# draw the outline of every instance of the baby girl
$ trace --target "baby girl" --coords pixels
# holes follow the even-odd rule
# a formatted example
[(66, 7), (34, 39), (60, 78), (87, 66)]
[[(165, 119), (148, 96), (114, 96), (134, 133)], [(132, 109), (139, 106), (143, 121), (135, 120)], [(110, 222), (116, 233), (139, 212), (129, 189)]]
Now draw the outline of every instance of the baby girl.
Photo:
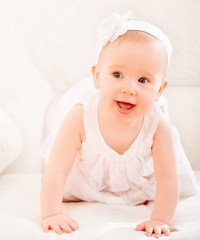
[(83, 79), (70, 89), (62, 98), (54, 125), (51, 132), (43, 145), (42, 154), (48, 163), (44, 173), (42, 182), (41, 201), (42, 228), (46, 232), (51, 229), (59, 234), (65, 232), (70, 233), (78, 228), (76, 221), (62, 213), (62, 201), (68, 202), (73, 201), (97, 201), (112, 204), (123, 204), (134, 205), (145, 204), (149, 201), (154, 201), (154, 206), (148, 221), (144, 221), (136, 226), (136, 230), (146, 232), (147, 237), (155, 233), (155, 237), (159, 237), (163, 234), (167, 235), (178, 230), (171, 225), (178, 201), (180, 196), (189, 196), (196, 192), (194, 176), (188, 160), (180, 143), (177, 131), (169, 122), (166, 99), (162, 95), (167, 85), (166, 76), (172, 51), (171, 43), (167, 36), (156, 26), (146, 22), (131, 19), (129, 11), (123, 17), (115, 13), (103, 21), (98, 30), (99, 37), (99, 48), (97, 62), (92, 68), (93, 78)]

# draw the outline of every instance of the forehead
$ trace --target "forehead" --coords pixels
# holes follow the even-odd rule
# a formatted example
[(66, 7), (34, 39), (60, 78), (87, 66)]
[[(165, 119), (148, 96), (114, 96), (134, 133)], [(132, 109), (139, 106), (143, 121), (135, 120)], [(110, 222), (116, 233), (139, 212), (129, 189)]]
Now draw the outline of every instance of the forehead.
[(119, 37), (116, 42), (120, 43), (124, 41), (132, 41), (130, 40), (137, 41), (157, 41), (161, 43), (162, 44), (157, 38), (150, 34), (142, 31), (134, 30), (128, 30), (126, 33), (120, 36)]
[(109, 64), (112, 62), (116, 64), (124, 64), (128, 66), (133, 64), (141, 67), (144, 66), (150, 68), (157, 66), (159, 68), (163, 67), (167, 70), (167, 53), (165, 48), (159, 40), (152, 36), (146, 33), (138, 31), (127, 31), (124, 35), (120, 36), (117, 40), (111, 43), (108, 43), (106, 47), (102, 51), (99, 58), (99, 64)]

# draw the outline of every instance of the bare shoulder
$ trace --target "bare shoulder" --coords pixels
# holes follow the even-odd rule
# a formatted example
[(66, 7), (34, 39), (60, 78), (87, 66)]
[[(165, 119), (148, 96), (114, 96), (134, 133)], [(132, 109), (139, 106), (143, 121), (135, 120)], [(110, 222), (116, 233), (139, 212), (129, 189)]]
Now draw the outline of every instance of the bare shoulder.
[(64, 130), (66, 130), (68, 132), (75, 133), (79, 135), (80, 135), (81, 142), (82, 141), (84, 141), (85, 135), (84, 131), (83, 118), (83, 105), (81, 104), (75, 104), (67, 114), (64, 119), (61, 127), (63, 131)]
[(173, 138), (172, 127), (169, 121), (164, 115), (165, 114), (161, 113), (158, 125), (156, 131), (154, 135), (154, 140), (158, 139), (161, 140), (163, 138)]
[(72, 166), (76, 155), (79, 150), (81, 147), (82, 142), (83, 116), (83, 109), (82, 105), (79, 104), (72, 107), (71, 109), (66, 115), (62, 123), (57, 135), (54, 143), (52, 149), (50, 156), (48, 165), (50, 169), (55, 172), (56, 171), (59, 173), (65, 174), (68, 173)]
[(67, 118), (72, 119), (79, 121), (80, 121), (83, 115), (83, 105), (81, 104), (77, 104), (73, 106), (66, 116)]

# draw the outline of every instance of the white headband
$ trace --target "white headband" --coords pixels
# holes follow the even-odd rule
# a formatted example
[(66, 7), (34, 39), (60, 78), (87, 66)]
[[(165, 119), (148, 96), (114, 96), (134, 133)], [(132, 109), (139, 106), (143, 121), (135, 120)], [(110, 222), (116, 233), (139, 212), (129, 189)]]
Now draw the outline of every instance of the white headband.
[(159, 28), (154, 25), (147, 22), (135, 20), (129, 20), (131, 17), (132, 13), (133, 12), (129, 11), (122, 16), (116, 13), (114, 13), (109, 17), (104, 20), (102, 22), (97, 30), (98, 32), (98, 37), (99, 43), (97, 60), (97, 62), (101, 51), (103, 47), (107, 45), (108, 42), (112, 42), (114, 41), (120, 36), (124, 34), (129, 30), (133, 30), (142, 31), (147, 33), (155, 37), (162, 42), (162, 43), (165, 47), (167, 51), (168, 57), (168, 65), (169, 65), (171, 57), (172, 51), (172, 47), (171, 43), (169, 39)]

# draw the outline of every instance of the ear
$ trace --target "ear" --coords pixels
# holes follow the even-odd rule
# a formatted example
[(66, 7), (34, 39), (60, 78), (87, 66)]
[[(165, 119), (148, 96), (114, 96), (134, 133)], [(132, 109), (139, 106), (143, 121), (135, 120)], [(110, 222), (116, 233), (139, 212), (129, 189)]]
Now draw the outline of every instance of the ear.
[(92, 66), (92, 72), (94, 84), (95, 88), (99, 89), (100, 88), (99, 79), (99, 68), (97, 64), (96, 64)]
[(158, 100), (167, 86), (168, 84), (168, 80), (167, 79), (163, 79), (165, 80), (163, 81), (157, 94), (156, 101)]

